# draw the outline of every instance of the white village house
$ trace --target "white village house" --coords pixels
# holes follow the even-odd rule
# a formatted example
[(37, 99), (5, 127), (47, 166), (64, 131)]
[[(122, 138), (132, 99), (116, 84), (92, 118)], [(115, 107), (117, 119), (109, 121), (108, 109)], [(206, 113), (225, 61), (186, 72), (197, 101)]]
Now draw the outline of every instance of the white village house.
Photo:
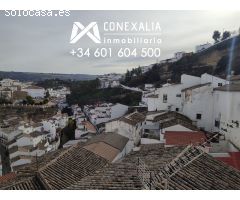
[(124, 115), (128, 110), (128, 106), (119, 103), (115, 104), (107, 103), (101, 103), (103, 104), (93, 105), (85, 105), (84, 108), (84, 112), (88, 117), (91, 123), (95, 125), (97, 125), (101, 123), (104, 123), (110, 120), (115, 119)]
[(207, 43), (199, 45), (198, 44), (195, 48), (196, 53), (200, 52), (206, 49), (207, 49), (212, 46), (212, 44), (207, 42)]
[(219, 132), (224, 135), (227, 140), (229, 140), (235, 145), (239, 148), (240, 148), (240, 85), (238, 84), (230, 84), (232, 85), (227, 85), (220, 87), (214, 89), (214, 93), (213, 114), (213, 131)]
[(144, 93), (142, 97), (142, 102), (144, 102), (148, 107), (148, 111), (152, 111), (167, 110), (176, 111), (180, 112), (182, 110), (181, 99), (181, 90), (184, 88), (192, 86), (200, 83), (200, 79), (201, 78), (193, 76), (184, 74), (181, 77), (181, 83), (177, 84), (170, 84), (168, 83), (159, 88), (154, 92), (150, 93)]
[(143, 129), (142, 128), (145, 120), (145, 116), (142, 114), (138, 112), (134, 112), (134, 113), (129, 114), (118, 119), (113, 120), (106, 123), (105, 124), (105, 132), (112, 132), (117, 133), (126, 137), (131, 141), (133, 145), (135, 145), (139, 144), (142, 134)]
[(201, 77), (200, 84), (192, 86), (193, 87), (186, 88), (182, 90), (182, 102), (183, 108), (182, 113), (188, 117), (192, 120), (195, 121), (197, 126), (207, 131), (213, 131), (213, 101), (214, 103), (213, 96), (213, 89), (220, 86), (227, 84), (229, 82), (225, 80), (217, 77), (212, 76), (208, 74), (203, 74)]

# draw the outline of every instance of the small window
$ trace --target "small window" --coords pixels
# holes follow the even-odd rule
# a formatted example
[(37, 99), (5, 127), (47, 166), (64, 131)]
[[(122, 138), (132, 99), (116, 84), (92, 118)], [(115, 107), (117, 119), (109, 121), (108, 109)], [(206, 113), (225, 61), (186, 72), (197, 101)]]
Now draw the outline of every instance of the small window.
[(218, 129), (220, 124), (218, 120), (215, 120), (215, 127), (218, 127)]
[(196, 119), (200, 120), (202, 116), (202, 115), (198, 113), (197, 115), (196, 113)]
[(222, 87), (222, 83), (218, 83), (219, 88), (221, 85)]
[(181, 97), (181, 94), (176, 94), (176, 97)]
[(179, 108), (176, 108), (176, 112), (179, 112)]
[(163, 94), (163, 103), (167, 103), (167, 94)]

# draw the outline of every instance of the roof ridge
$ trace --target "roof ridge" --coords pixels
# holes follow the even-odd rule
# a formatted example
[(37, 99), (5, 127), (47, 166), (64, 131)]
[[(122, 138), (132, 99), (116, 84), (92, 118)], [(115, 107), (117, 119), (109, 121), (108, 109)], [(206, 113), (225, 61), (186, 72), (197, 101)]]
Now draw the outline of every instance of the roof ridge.
[(60, 158), (67, 153), (73, 149), (77, 147), (77, 145), (78, 145), (80, 144), (76, 144), (72, 146), (61, 153), (55, 158), (39, 169), (39, 172), (45, 169), (50, 165)]

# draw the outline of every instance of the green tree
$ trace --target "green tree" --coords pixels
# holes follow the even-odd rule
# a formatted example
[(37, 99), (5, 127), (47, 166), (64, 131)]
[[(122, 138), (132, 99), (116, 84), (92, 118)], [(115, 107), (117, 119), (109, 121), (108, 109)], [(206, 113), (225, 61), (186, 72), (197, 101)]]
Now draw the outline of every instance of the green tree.
[(221, 38), (222, 41), (230, 37), (231, 35), (232, 34), (228, 31), (224, 31), (222, 35), (222, 40)]
[(215, 30), (212, 37), (214, 39), (215, 43), (219, 42), (220, 36), (221, 38), (221, 33), (217, 30)]
[(47, 91), (45, 95), (45, 98), (49, 98), (50, 96), (49, 91)]
[(47, 98), (45, 98), (42, 103), (43, 104), (47, 104), (49, 102)]
[(26, 103), (32, 105), (35, 103), (32, 97), (31, 96), (27, 96), (26, 99)]
[(125, 82), (129, 82), (131, 79), (131, 74), (129, 70), (127, 70), (125, 77)]

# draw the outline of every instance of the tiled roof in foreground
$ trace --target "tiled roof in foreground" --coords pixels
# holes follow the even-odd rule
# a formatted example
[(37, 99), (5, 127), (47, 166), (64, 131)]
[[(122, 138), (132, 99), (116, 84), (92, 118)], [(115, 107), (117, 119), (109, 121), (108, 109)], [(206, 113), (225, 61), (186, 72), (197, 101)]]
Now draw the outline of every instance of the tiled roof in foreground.
[(85, 148), (83, 149), (86, 149), (106, 159), (111, 162), (115, 159), (115, 158), (120, 152), (119, 150), (103, 142), (95, 142), (97, 143), (93, 143), (83, 147)]
[(99, 142), (103, 142), (111, 146), (120, 151), (122, 151), (126, 145), (129, 140), (128, 138), (119, 134), (115, 133), (107, 132), (109, 133), (104, 133), (97, 135), (94, 137), (93, 137), (86, 143), (87, 145)]
[[(133, 151), (122, 159), (114, 163), (109, 163), (104, 159), (89, 151), (83, 148), (78, 144), (62, 152), (52, 160), (42, 166), (33, 174), (27, 173), (24, 175), (23, 170), (21, 175), (16, 180), (0, 188), (5, 189), (120, 189), (149, 189), (144, 181), (151, 181), (152, 189), (240, 189), (240, 171), (231, 167), (207, 154), (199, 150), (202, 148), (193, 146), (183, 147), (164, 147), (163, 144), (153, 144), (141, 145), (140, 151)], [(183, 161), (184, 155), (186, 156), (183, 164), (178, 165), (177, 170), (169, 171), (169, 166), (176, 157), (178, 162)], [(188, 157), (190, 150), (199, 149), (193, 157)], [(144, 175), (150, 175), (151, 179), (143, 179)], [(162, 180), (167, 180), (165, 185)]]
[(0, 186), (5, 183), (15, 178), (16, 178), (16, 174), (13, 172), (7, 174), (6, 175), (0, 176)]
[(187, 145), (192, 143), (192, 144), (196, 145), (200, 144), (205, 141), (207, 139), (204, 133), (205, 132), (197, 131), (192, 132), (188, 131), (166, 131), (164, 136), (166, 140), (166, 145), (186, 146)]
[(36, 189), (63, 189), (82, 179), (83, 177), (88, 176), (95, 172), (96, 170), (104, 167), (108, 163), (107, 160), (83, 148), (80, 143), (76, 145), (64, 150), (60, 150), (48, 154), (39, 159), (37, 163), (32, 163), (23, 167), (17, 171), (17, 177), (3, 186), (0, 187), (2, 189), (29, 189), (27, 190)]
[(198, 158), (185, 167), (169, 179), (169, 185), (168, 189), (176, 189), (180, 190), (184, 189), (195, 190), (225, 190), (240, 189), (240, 171), (237, 170), (223, 163), (216, 160), (208, 154), (203, 154)]
[(115, 163), (109, 166), (108, 166), (102, 170), (96, 172), (94, 175), (86, 177), (74, 184), (68, 188), (66, 189), (75, 190), (87, 190), (91, 189), (96, 190), (98, 189), (103, 190), (101, 189), (108, 190), (131, 190), (142, 189), (143, 187), (138, 176), (137, 171), (134, 165), (129, 164), (125, 163), (121, 163), (117, 164)]
[(45, 189), (40, 185), (42, 184), (38, 181), (37, 181), (35, 177), (28, 177), (30, 178), (25, 178), (14, 183), (14, 184), (1, 188), (1, 189), (12, 190), (40, 190)]
[(74, 190), (78, 189), (82, 190), (87, 189), (103, 189), (108, 190), (112, 189), (117, 190), (135, 190), (144, 189), (144, 186), (140, 180), (137, 169), (138, 160), (139, 156), (147, 165), (148, 163), (151, 170), (157, 172), (167, 163), (174, 157), (179, 153), (180, 153), (183, 148), (168, 148), (168, 151), (164, 151), (165, 147), (161, 144), (142, 145), (141, 149), (140, 151), (132, 152), (119, 162), (108, 165), (107, 167), (90, 176), (84, 178), (78, 182), (67, 188), (67, 189)]
[[(146, 189), (144, 183), (140, 181), (139, 174), (137, 170), (138, 160), (139, 157), (146, 165), (150, 173), (151, 171), (152, 177), (157, 177), (164, 167), (182, 151), (184, 147), (171, 147), (165, 148), (158, 144), (153, 145), (144, 145), (140, 151), (133, 152), (121, 161), (122, 162), (112, 164), (94, 174), (83, 179), (67, 188), (70, 189), (140, 189)], [(167, 188), (163, 187), (154, 188), (156, 189), (207, 189), (240, 189), (240, 171), (228, 166), (223, 163), (216, 160), (208, 154), (204, 153), (195, 159), (194, 159), (171, 176), (169, 178)]]
[(107, 160), (106, 160), (99, 156), (83, 148), (79, 145), (74, 146), (66, 151), (61, 155), (50, 162), (39, 170), (39, 177), (44, 184), (48, 189), (63, 189), (69, 186), (77, 181), (81, 180), (83, 177), (88, 176), (95, 172), (98, 169), (103, 168), (107, 164)]

